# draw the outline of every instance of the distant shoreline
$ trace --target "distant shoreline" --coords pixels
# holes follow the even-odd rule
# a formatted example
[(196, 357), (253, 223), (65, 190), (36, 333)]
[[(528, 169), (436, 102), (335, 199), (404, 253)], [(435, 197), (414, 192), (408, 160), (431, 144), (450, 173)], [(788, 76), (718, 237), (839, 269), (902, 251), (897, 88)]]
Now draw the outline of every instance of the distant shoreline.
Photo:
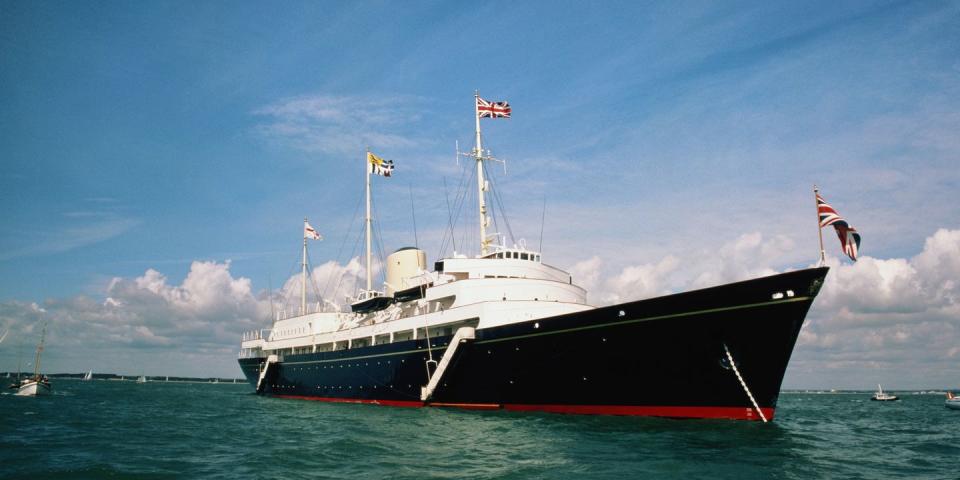
[[(210, 383), (247, 384), (246, 380), (242, 378), (204, 377), (158, 376), (144, 376), (148, 382), (191, 383)], [(136, 375), (105, 373), (92, 373), (93, 380), (126, 381), (136, 381), (140, 375)], [(47, 374), (48, 377), (54, 379), (73, 379), (80, 380), (87, 374), (83, 373), (57, 373), (53, 374)], [(12, 379), (16, 377), (17, 372), (0, 372), (0, 378), (5, 378), (8, 373)], [(21, 372), (21, 376), (30, 374), (30, 372)]]

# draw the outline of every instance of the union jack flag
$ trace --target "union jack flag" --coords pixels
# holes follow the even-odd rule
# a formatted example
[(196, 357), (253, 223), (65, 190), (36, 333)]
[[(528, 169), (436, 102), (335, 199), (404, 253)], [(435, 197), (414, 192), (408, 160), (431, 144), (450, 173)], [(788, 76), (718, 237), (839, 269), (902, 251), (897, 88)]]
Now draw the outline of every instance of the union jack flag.
[(479, 118), (511, 118), (511, 108), (508, 102), (493, 102), (487, 101), (481, 98), (477, 97), (477, 112)]
[(833, 225), (840, 240), (843, 251), (851, 260), (856, 261), (861, 240), (859, 233), (843, 219), (833, 207), (827, 203), (819, 193), (816, 193), (816, 198), (820, 228)]

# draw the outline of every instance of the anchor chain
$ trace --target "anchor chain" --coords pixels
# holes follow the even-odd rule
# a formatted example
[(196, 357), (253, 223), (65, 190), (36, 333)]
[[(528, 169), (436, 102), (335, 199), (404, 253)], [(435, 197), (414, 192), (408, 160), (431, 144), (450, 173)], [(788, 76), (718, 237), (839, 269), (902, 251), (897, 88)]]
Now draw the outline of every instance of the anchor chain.
[(764, 423), (768, 422), (765, 416), (740, 373), (730, 351), (725, 343), (722, 343), (728, 360), (735, 374), (748, 397)]

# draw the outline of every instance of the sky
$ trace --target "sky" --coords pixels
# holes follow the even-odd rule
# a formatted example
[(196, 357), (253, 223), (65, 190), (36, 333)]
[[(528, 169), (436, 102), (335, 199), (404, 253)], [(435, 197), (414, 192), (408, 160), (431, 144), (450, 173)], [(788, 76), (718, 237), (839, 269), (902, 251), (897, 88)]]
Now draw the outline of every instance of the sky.
[[(960, 6), (955, 2), (326, 2), (20, 2), (0, 0), (0, 333), (0, 370), (16, 370), (19, 357), (29, 362), (42, 325), (48, 325), (45, 371), (236, 377), (240, 334), (269, 325), (271, 309), (294, 306), (303, 217), (326, 237), (309, 245), (314, 281), (326, 299), (340, 304), (364, 279), (358, 233), (366, 148), (396, 162), (394, 177), (373, 179), (380, 251), (415, 245), (427, 250), (429, 263), (452, 252), (476, 254), (475, 208), (469, 196), (458, 209), (458, 185), (469, 180), (455, 153), (473, 146), (473, 93), (512, 104), (512, 119), (483, 121), (484, 146), (504, 162), (487, 165), (499, 197), (496, 231), (543, 253), (544, 262), (570, 271), (595, 306), (634, 300), (811, 266), (820, 256), (812, 185), (863, 235), (859, 261), (844, 258), (833, 231), (823, 231), (831, 272), (806, 321), (785, 378), (784, 388), (943, 388), (960, 386), (960, 31)], [(460, 212), (449, 241), (450, 211)]]

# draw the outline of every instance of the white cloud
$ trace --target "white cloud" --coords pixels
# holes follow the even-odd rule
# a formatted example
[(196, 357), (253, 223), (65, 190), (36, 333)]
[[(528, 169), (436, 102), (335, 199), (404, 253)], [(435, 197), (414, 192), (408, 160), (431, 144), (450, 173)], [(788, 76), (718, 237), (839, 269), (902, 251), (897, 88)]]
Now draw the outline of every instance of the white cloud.
[(705, 256), (704, 261), (697, 264), (697, 268), (703, 270), (693, 282), (695, 289), (760, 276), (771, 275), (777, 272), (772, 266), (788, 252), (794, 248), (794, 242), (786, 236), (778, 235), (766, 240), (760, 232), (754, 232), (739, 236), (736, 240), (723, 246), (716, 254), (710, 253)]
[[(233, 278), (229, 271), (230, 263), (196, 261), (181, 285), (170, 285), (165, 276), (151, 268), (137, 278), (113, 278), (105, 292), (106, 298), (101, 303), (87, 296), (47, 300), (41, 305), (12, 301), (0, 303), (0, 323), (11, 327), (11, 336), (29, 349), (37, 340), (37, 328), (45, 321), (48, 325), (48, 348), (45, 354), (45, 363), (52, 371), (76, 371), (88, 368), (132, 374), (131, 368), (148, 366), (147, 374), (233, 375), (237, 373), (233, 363), (241, 332), (261, 327), (268, 322), (269, 303), (255, 297), (249, 278)], [(13, 361), (10, 349), (1, 352), (6, 363)], [(153, 362), (143, 359), (157, 356)], [(188, 356), (196, 360), (187, 363)]]
[(834, 377), (848, 385), (867, 387), (887, 377), (899, 379), (907, 387), (916, 388), (946, 386), (954, 382), (957, 347), (960, 342), (960, 300), (956, 278), (960, 278), (960, 230), (941, 229), (926, 239), (922, 252), (911, 258), (879, 259), (864, 257), (854, 264), (842, 263), (834, 258), (828, 259), (832, 269), (801, 334), (798, 349), (797, 381), (812, 385), (821, 377)]
[[(335, 304), (342, 309), (347, 310), (349, 303), (348, 297), (353, 298), (361, 286), (365, 287), (365, 269), (361, 264), (359, 258), (354, 257), (345, 266), (332, 260), (312, 269), (307, 287), (307, 294), (308, 302), (327, 301), (326, 305)], [(280, 309), (288, 313), (298, 311), (301, 292), (301, 276), (297, 274), (290, 277), (286, 280), (275, 298), (275, 308)], [(379, 271), (379, 266), (374, 264), (374, 279)], [(379, 287), (374, 282), (374, 289)], [(315, 308), (311, 304), (310, 309)]]
[(388, 97), (366, 97), (319, 95), (309, 95), (286, 99), (258, 109), (253, 113), (270, 118), (268, 122), (259, 125), (256, 130), (266, 138), (280, 141), (306, 151), (328, 153), (354, 153), (367, 147), (376, 148), (402, 148), (423, 144), (403, 134), (403, 128), (419, 119), (424, 103), (413, 97), (398, 96)]

